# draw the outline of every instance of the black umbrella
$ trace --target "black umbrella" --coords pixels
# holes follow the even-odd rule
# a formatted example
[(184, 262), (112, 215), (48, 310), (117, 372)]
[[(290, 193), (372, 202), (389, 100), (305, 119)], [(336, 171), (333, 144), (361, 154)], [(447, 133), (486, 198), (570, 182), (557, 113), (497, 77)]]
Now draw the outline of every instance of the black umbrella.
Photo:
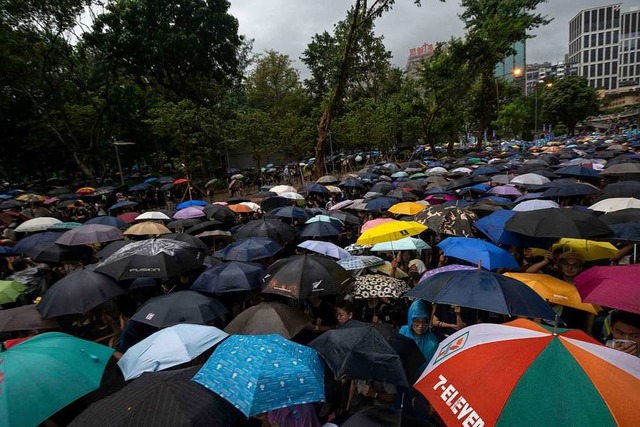
[(94, 244), (119, 240), (123, 239), (123, 233), (117, 228), (113, 226), (100, 224), (87, 224), (67, 231), (60, 236), (56, 242), (63, 245), (70, 246), (90, 245)]
[(608, 213), (599, 217), (602, 222), (608, 225), (620, 224), (635, 223), (640, 223), (640, 209), (634, 208), (628, 208)]
[(180, 241), (185, 242), (196, 248), (206, 251), (208, 250), (208, 246), (201, 239), (190, 234), (184, 233), (172, 233), (166, 234), (159, 236), (159, 238), (164, 239), (168, 239)]
[(569, 184), (553, 186), (545, 191), (540, 198), (570, 197), (589, 195), (599, 193), (600, 191), (597, 187), (584, 183), (573, 183)]
[(213, 294), (229, 292), (246, 291), (259, 288), (261, 278), (264, 273), (264, 268), (259, 264), (235, 261), (231, 261), (220, 265), (210, 267), (202, 273), (195, 281), (191, 287), (191, 290), (199, 291)]
[(377, 182), (370, 190), (371, 192), (375, 192), (383, 194), (385, 194), (393, 190), (394, 190), (394, 186), (390, 183), (386, 182)]
[(118, 240), (120, 241), (115, 241), (108, 244), (96, 254), (97, 259), (100, 260), (104, 259), (110, 256), (114, 253), (119, 250), (123, 247), (129, 244), (135, 242), (131, 240)]
[(145, 373), (118, 392), (93, 404), (76, 418), (70, 425), (75, 427), (112, 426), (165, 427), (187, 426), (210, 427), (225, 427), (233, 424), (240, 413), (231, 403), (191, 380), (202, 366), (196, 366), (185, 369)]
[(286, 206), (273, 209), (269, 214), (269, 216), (282, 218), (295, 219), (307, 219), (311, 217), (310, 213), (306, 209), (298, 207), (292, 206)]
[(208, 218), (219, 222), (228, 226), (234, 225), (237, 219), (237, 214), (226, 206), (214, 204), (205, 206), (203, 211), (207, 216)]
[(395, 410), (387, 407), (369, 407), (354, 414), (343, 423), (340, 427), (389, 427), (400, 426), (423, 427), (438, 427), (442, 425), (440, 422), (430, 421), (423, 416), (415, 417), (404, 414), (399, 410)]
[(263, 284), (263, 293), (272, 293), (296, 299), (313, 296), (342, 294), (347, 286), (355, 281), (352, 275), (330, 258), (319, 255), (299, 255), (276, 261), (267, 270), (262, 280)]
[(48, 329), (57, 329), (59, 326), (58, 322), (54, 319), (44, 319), (41, 314), (37, 309), (35, 304), (31, 304), (9, 309), (0, 310), (0, 331), (6, 332), (11, 331), (35, 330)]
[(330, 222), (316, 221), (305, 226), (300, 233), (300, 237), (310, 237), (308, 238), (321, 237), (336, 236), (340, 234), (341, 230)]
[(172, 293), (150, 299), (132, 316), (131, 320), (137, 321), (158, 328), (162, 328), (181, 323), (202, 324), (206, 324), (227, 313), (227, 309), (216, 299), (199, 293), (195, 291), (187, 290)]
[(397, 199), (401, 201), (413, 201), (418, 200), (418, 198), (415, 194), (410, 191), (404, 190), (400, 188), (399, 188), (392, 190), (387, 193), (386, 194), (387, 197), (391, 197)]
[(518, 212), (510, 219), (506, 222), (505, 227), (506, 230), (532, 237), (555, 238), (570, 238), (587, 239), (604, 236), (612, 233), (612, 230), (605, 224), (597, 218), (589, 214), (569, 209), (563, 209), (550, 208), (524, 212)]
[(356, 178), (348, 178), (338, 184), (339, 187), (350, 188), (365, 189), (366, 185)]
[(167, 228), (174, 230), (182, 229), (186, 229), (194, 226), (203, 222), (202, 218), (191, 218), (187, 219), (175, 220), (166, 224)]
[(49, 232), (38, 233), (25, 237), (19, 240), (14, 247), (14, 252), (25, 254), (37, 244), (44, 242), (54, 242), (61, 236), (61, 232), (55, 232), (47, 231)]
[(399, 385), (408, 385), (407, 380), (400, 357), (383, 336), (374, 326), (364, 324), (353, 327), (343, 327), (327, 331), (309, 343), (309, 346), (315, 349), (325, 361), (336, 377), (353, 379), (377, 381)]
[(84, 246), (68, 246), (60, 245), (54, 242), (45, 242), (47, 241), (38, 243), (25, 253), (35, 261), (42, 262), (47, 262), (62, 263), (60, 262), (79, 260), (88, 257), (90, 258), (92, 251), (90, 247)]
[(278, 334), (288, 339), (292, 338), (301, 331), (306, 326), (312, 322), (312, 319), (302, 311), (282, 303), (274, 302), (263, 302), (242, 312), (231, 321), (224, 330), (228, 333), (233, 334), (255, 335), (272, 334)]
[(620, 182), (614, 183), (606, 185), (603, 189), (603, 195), (597, 201), (608, 198), (622, 198), (629, 197), (640, 198), (640, 181), (622, 181)]
[(71, 314), (83, 314), (95, 307), (117, 296), (124, 294), (125, 290), (121, 287), (109, 276), (85, 269), (79, 269), (72, 272), (55, 283), (46, 291), (37, 307), (44, 317), (48, 319), (54, 317)]
[(202, 251), (184, 242), (174, 240), (157, 238), (135, 242), (125, 246), (104, 260), (96, 267), (95, 271), (109, 275), (117, 280), (132, 279), (140, 277), (167, 278), (200, 268), (202, 264), (204, 256)]
[(253, 238), (244, 239), (230, 244), (221, 250), (216, 252), (215, 256), (227, 261), (254, 261), (259, 259), (268, 258), (273, 256), (282, 249), (282, 246), (272, 239), (264, 237), (251, 237)]
[(355, 215), (337, 210), (329, 210), (327, 215), (338, 219), (346, 224), (361, 225), (361, 220)]
[(249, 222), (238, 229), (234, 234), (234, 238), (239, 239), (255, 237), (268, 237), (282, 245), (293, 242), (295, 239), (295, 228), (276, 219), (264, 219), (254, 220)]
[(207, 220), (209, 221), (200, 222), (185, 230), (185, 234), (186, 233), (193, 235), (199, 234), (205, 231), (219, 230), (228, 227), (223, 223), (216, 220)]

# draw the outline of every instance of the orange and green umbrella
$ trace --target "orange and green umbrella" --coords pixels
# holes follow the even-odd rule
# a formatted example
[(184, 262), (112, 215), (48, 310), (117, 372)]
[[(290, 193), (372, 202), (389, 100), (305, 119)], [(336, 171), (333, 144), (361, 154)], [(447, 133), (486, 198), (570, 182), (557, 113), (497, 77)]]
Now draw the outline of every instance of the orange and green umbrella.
[(556, 332), (523, 318), (506, 324), (481, 324), (462, 329), (441, 342), (434, 356), (414, 387), (425, 396), (448, 426), (625, 426), (640, 425), (640, 366), (637, 357), (603, 346), (579, 330), (560, 329)]

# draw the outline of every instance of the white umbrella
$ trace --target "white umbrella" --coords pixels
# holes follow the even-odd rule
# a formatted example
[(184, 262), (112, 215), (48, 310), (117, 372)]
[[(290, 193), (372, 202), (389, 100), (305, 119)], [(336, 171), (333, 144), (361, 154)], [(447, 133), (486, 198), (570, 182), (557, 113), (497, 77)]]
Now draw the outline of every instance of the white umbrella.
[(427, 175), (442, 175), (447, 173), (449, 171), (443, 167), (435, 167), (428, 169), (426, 172)]
[(296, 189), (294, 187), (287, 185), (278, 185), (273, 187), (268, 191), (274, 192), (280, 195), (283, 193), (291, 192), (293, 193), (297, 193)]
[(307, 240), (297, 245), (297, 246), (323, 255), (338, 259), (346, 258), (351, 256), (349, 252), (342, 248), (330, 242), (321, 241), (313, 240)]
[(612, 198), (606, 199), (589, 206), (589, 209), (600, 212), (604, 212), (607, 213), (629, 208), (640, 208), (640, 200), (632, 197), (627, 198)]
[(548, 200), (528, 200), (522, 202), (515, 206), (512, 210), (518, 212), (524, 212), (552, 208), (559, 208), (559, 205), (555, 202)]
[[(278, 195), (281, 197), (292, 200), (304, 200), (304, 196), (301, 195), (295, 192), (283, 192)], [(269, 190), (272, 191), (274, 190)]]
[(169, 368), (192, 360), (227, 337), (229, 335), (216, 327), (193, 324), (177, 324), (177, 325), (162, 329), (136, 344), (127, 350), (117, 364), (120, 368), (126, 381), (136, 378), (145, 372), (154, 372)]
[(456, 173), (471, 174), (472, 172), (472, 170), (468, 168), (464, 167), (461, 167), (451, 170), (451, 173)]
[(46, 230), (55, 224), (61, 223), (62, 221), (58, 219), (51, 217), (39, 217), (32, 219), (28, 220), (18, 226), (15, 230), (17, 232), (31, 232), (42, 231)]
[(541, 185), (550, 182), (550, 180), (544, 176), (533, 173), (528, 173), (526, 174), (520, 175), (514, 178), (510, 182), (510, 184), (531, 185)]
[(161, 212), (154, 211), (150, 211), (141, 214), (135, 218), (136, 221), (141, 220), (170, 220), (172, 219), (165, 214)]
[(256, 212), (260, 209), (260, 205), (257, 204), (253, 202), (241, 202), (240, 204), (247, 206), (253, 210), (255, 212)]

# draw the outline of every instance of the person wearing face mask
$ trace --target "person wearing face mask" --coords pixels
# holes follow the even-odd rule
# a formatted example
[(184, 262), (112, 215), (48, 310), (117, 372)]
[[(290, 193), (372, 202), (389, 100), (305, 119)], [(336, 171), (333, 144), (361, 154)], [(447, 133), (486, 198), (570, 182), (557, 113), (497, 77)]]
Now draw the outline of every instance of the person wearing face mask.
[(424, 262), (418, 259), (411, 259), (408, 264), (409, 270), (408, 272), (410, 281), (409, 282), (410, 287), (414, 287), (417, 285), (426, 269)]

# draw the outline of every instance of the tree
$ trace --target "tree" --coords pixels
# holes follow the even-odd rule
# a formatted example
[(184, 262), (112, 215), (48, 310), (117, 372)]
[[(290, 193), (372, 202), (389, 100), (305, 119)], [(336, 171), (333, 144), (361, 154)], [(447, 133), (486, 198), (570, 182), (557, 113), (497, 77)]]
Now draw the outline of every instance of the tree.
[(476, 151), (481, 151), (483, 142), (482, 136), (497, 111), (497, 96), (494, 72), (495, 66), (510, 55), (515, 54), (514, 44), (532, 37), (529, 33), (532, 29), (548, 24), (550, 20), (545, 16), (535, 13), (537, 6), (545, 0), (462, 0), (461, 5), (465, 10), (460, 16), (465, 25), (466, 33), (466, 40), (469, 50), (469, 58), (478, 78), (478, 86), (474, 92), (477, 97), (473, 110), (478, 129), (478, 139)]
[(516, 139), (525, 132), (530, 114), (525, 101), (520, 98), (503, 105), (499, 112), (498, 117), (494, 124), (500, 134)]
[(597, 115), (600, 111), (600, 100), (595, 90), (589, 86), (586, 78), (578, 76), (569, 76), (555, 80), (551, 88), (547, 88), (539, 94), (539, 104), (542, 115), (551, 123), (555, 125), (561, 122), (566, 126), (569, 135), (573, 135), (578, 122), (590, 116)]

